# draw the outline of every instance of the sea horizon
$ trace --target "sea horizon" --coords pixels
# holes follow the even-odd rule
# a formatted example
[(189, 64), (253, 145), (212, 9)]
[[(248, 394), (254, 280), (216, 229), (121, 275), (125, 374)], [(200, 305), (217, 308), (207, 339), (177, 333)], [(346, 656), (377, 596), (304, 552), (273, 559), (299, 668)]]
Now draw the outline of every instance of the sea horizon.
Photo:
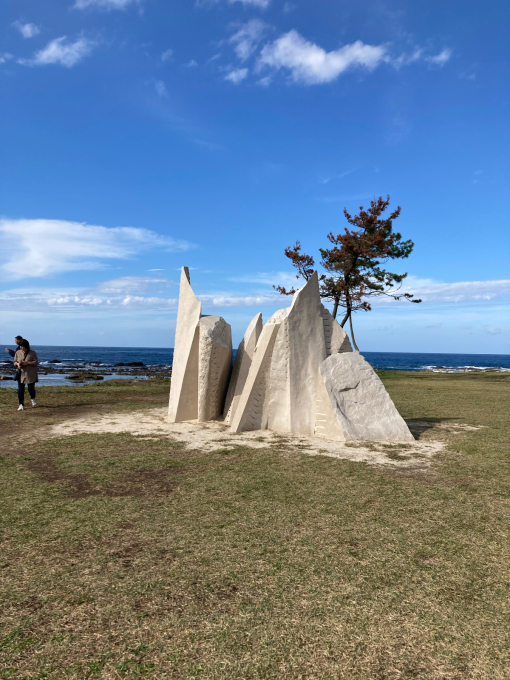
[[(129, 345), (61, 345), (57, 344), (47, 345), (38, 345), (31, 342), (31, 347), (37, 351), (37, 346), (41, 349), (51, 349), (55, 348), (70, 349), (94, 349), (117, 350), (169, 351), (173, 351), (174, 347), (156, 347)], [(397, 351), (363, 350), (360, 349), (360, 353), (383, 354), (392, 354), (437, 355), (441, 356), (445, 355), (454, 356), (493, 356), (510, 357), (510, 353), (467, 352), (430, 352), (408, 351)], [(0, 347), (10, 348), (14, 349), (15, 345), (11, 342), (0, 341)], [(236, 349), (234, 346), (234, 353)]]

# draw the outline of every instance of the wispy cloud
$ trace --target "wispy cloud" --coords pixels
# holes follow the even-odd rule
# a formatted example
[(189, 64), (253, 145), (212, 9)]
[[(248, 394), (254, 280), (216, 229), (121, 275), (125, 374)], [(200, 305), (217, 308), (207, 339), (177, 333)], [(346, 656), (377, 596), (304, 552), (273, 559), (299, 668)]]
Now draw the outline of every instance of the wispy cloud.
[(33, 37), (40, 33), (40, 29), (36, 24), (30, 23), (23, 24), (19, 21), (15, 21), (12, 25), (19, 31), (24, 38), (28, 39)]
[(248, 68), (237, 68), (229, 71), (225, 77), (225, 80), (229, 81), (236, 85), (246, 78), (248, 74)]
[(303, 85), (312, 85), (332, 82), (345, 72), (355, 69), (371, 71), (384, 64), (391, 65), (397, 69), (419, 61), (424, 61), (441, 67), (451, 58), (452, 50), (446, 47), (438, 55), (427, 55), (423, 48), (415, 47), (410, 53), (394, 54), (388, 44), (374, 45), (366, 44), (359, 40), (328, 52), (320, 46), (306, 39), (293, 29), (263, 47), (258, 58), (256, 70), (259, 71), (265, 68), (270, 68), (276, 71), (283, 69), (288, 71), (293, 82)]
[(46, 277), (69, 271), (97, 269), (103, 267), (108, 260), (131, 259), (141, 251), (159, 250), (172, 251), (184, 251), (193, 246), (188, 242), (161, 235), (147, 229), (127, 227), (117, 227), (111, 228), (61, 220), (34, 219), (30, 220), (17, 220), (1, 219), (0, 224), (0, 233), (2, 240), (2, 268), (5, 278), (12, 280), (37, 277)]
[(321, 178), (319, 181), (322, 184), (327, 184), (333, 180), (336, 179), (341, 179), (351, 174), (355, 171), (354, 169), (350, 169), (341, 173), (332, 175), (328, 177)]
[(241, 25), (238, 29), (229, 39), (229, 43), (233, 45), (237, 56), (241, 61), (245, 61), (253, 54), (267, 29), (267, 25), (259, 19), (253, 19)]
[(168, 92), (165, 83), (161, 80), (155, 80), (154, 82), (154, 86), (157, 94), (161, 97), (168, 97)]
[(385, 61), (387, 54), (386, 47), (367, 45), (359, 40), (351, 44), (329, 52), (302, 37), (296, 30), (291, 30), (273, 42), (264, 46), (259, 57), (258, 68), (268, 67), (278, 70), (283, 68), (289, 70), (293, 82), (309, 85), (330, 82), (334, 80), (342, 73), (349, 69), (357, 67), (372, 70)]
[[(64, 313), (71, 310), (78, 311), (87, 311), (91, 309), (108, 314), (136, 309), (152, 312), (178, 309), (177, 283), (171, 281), (146, 277), (128, 276), (102, 282), (90, 289), (40, 288), (13, 289), (0, 293), (0, 305), (3, 310), (23, 311), (36, 309), (40, 312), (49, 311)], [(266, 294), (239, 295), (231, 292), (197, 294), (198, 299), (208, 308), (239, 307), (282, 306), (282, 297), (272, 293)], [(164, 288), (174, 287), (175, 292), (173, 297), (164, 296)]]
[(126, 9), (131, 5), (138, 4), (140, 0), (76, 0), (74, 8), (79, 9), (86, 9), (90, 7), (93, 7), (105, 10), (122, 10)]
[(449, 283), (437, 282), (431, 279), (420, 279), (410, 275), (405, 281), (405, 290), (414, 293), (416, 297), (421, 298), (424, 303), (437, 304), (465, 303), (510, 302), (510, 280), (474, 281), (455, 282)]
[(174, 52), (173, 49), (168, 49), (162, 53), (161, 56), (161, 60), (164, 62), (169, 61), (172, 57)]
[(70, 68), (74, 66), (90, 54), (92, 50), (97, 44), (97, 42), (83, 37), (78, 38), (74, 42), (68, 41), (66, 35), (49, 42), (46, 47), (36, 53), (32, 59), (19, 59), (18, 63), (29, 66), (40, 66), (54, 64), (63, 66)]
[(261, 9), (264, 9), (268, 7), (270, 3), (270, 0), (228, 0), (229, 4), (233, 4), (237, 2), (241, 2), (244, 6), (252, 6), (257, 7)]
[(198, 64), (196, 60), (192, 59), (185, 65), (189, 68), (192, 68), (197, 66)]
[(451, 49), (445, 47), (441, 52), (436, 55), (432, 56), (426, 56), (424, 60), (430, 63), (441, 67), (449, 61), (453, 53)]
[(13, 55), (9, 53), (0, 53), (0, 64), (2, 64), (13, 59)]

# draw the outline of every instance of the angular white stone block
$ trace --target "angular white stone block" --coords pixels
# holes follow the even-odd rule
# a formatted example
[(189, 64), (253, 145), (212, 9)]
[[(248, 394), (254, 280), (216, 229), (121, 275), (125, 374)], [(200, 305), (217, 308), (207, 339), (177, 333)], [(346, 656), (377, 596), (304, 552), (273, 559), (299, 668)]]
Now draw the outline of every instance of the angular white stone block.
[(228, 383), (232, 369), (232, 346), (231, 327), (221, 316), (201, 316), (199, 323), (199, 333), (198, 420), (204, 422), (219, 418), (223, 411)]
[(258, 313), (249, 324), (244, 336), (239, 345), (237, 350), (235, 362), (226, 397), (224, 413), (224, 420), (225, 424), (230, 425), (237, 409), (241, 395), (247, 379), (257, 343), (263, 327), (262, 320), (262, 314)]
[(323, 321), (327, 356), (337, 353), (344, 352), (353, 352), (349, 338), (344, 330), (324, 305), (321, 305), (322, 309), (321, 310)]
[(267, 429), (267, 419), (264, 408), (268, 383), (268, 375), (274, 344), (281, 324), (268, 322), (263, 328), (256, 347), (243, 391), (231, 423), (231, 432), (241, 432), (250, 430)]
[(414, 441), (413, 436), (397, 410), (380, 379), (365, 359), (357, 352), (345, 352), (331, 355), (320, 364), (317, 392), (315, 434), (330, 439), (341, 441)]
[(322, 308), (319, 293), (318, 277), (316, 272), (305, 285), (295, 294), (290, 308), (279, 310), (272, 316), (264, 327), (257, 346), (250, 371), (236, 415), (232, 422), (232, 431), (239, 432), (248, 429), (266, 429), (297, 434), (312, 435), (315, 427), (315, 404), (319, 364), (327, 357)]
[(198, 415), (198, 375), (199, 337), (198, 324), (201, 313), (201, 304), (197, 299), (190, 285), (189, 270), (186, 266), (181, 269), (180, 289), (172, 372), (168, 418), (170, 422), (180, 422), (186, 420), (196, 419)]

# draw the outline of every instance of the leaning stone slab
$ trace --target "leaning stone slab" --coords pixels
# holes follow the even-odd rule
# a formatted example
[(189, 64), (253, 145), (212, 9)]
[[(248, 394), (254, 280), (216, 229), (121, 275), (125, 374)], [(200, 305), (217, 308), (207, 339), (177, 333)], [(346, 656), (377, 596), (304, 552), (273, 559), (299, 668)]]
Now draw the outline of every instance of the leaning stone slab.
[(346, 352), (331, 355), (321, 363), (318, 380), (315, 432), (316, 436), (342, 441), (415, 441), (403, 418), (400, 415), (381, 381), (367, 361), (357, 352)]
[(225, 424), (230, 425), (235, 415), (244, 386), (246, 382), (254, 354), (256, 345), (262, 330), (262, 314), (258, 313), (251, 321), (238, 347), (235, 362), (226, 397), (224, 413), (224, 420)]
[(199, 323), (198, 400), (198, 420), (204, 422), (219, 418), (223, 412), (226, 393), (232, 369), (232, 346), (231, 327), (221, 316), (201, 316)]
[(281, 323), (271, 323), (271, 318), (263, 328), (257, 343), (246, 381), (235, 413), (232, 419), (230, 431), (235, 433), (252, 430), (267, 429), (267, 416), (265, 406), (268, 390), (268, 379), (271, 360), (275, 342)]
[(173, 362), (168, 418), (171, 423), (194, 419), (198, 418), (198, 370), (199, 348), (199, 334), (198, 325), (201, 313), (201, 304), (197, 299), (190, 285), (189, 268), (183, 267), (181, 271), (180, 289)]

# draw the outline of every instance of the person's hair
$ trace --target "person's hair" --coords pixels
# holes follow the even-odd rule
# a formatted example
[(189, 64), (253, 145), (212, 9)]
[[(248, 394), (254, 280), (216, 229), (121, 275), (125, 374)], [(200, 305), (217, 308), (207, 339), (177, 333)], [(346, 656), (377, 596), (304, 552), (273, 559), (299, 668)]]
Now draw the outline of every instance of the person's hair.
[(20, 341), (20, 346), (24, 348), (28, 351), (30, 350), (30, 344), (28, 340), (24, 339), (22, 339), (21, 343)]
[(15, 336), (15, 340), (23, 340), (23, 337), (19, 335), (17, 336)]

